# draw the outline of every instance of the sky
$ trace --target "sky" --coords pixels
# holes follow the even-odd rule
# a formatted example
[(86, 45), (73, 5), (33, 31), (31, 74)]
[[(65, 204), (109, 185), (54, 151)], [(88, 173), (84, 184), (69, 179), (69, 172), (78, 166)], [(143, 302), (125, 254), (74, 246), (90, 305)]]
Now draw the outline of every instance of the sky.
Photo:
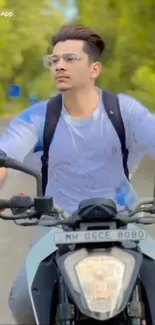
[(55, 1), (55, 7), (56, 7), (63, 11), (63, 12), (67, 18), (67, 20), (69, 20), (75, 17), (77, 13), (76, 5), (76, 1), (74, 0), (67, 0), (68, 4), (66, 9), (65, 6), (63, 6), (56, 2), (58, 1)]

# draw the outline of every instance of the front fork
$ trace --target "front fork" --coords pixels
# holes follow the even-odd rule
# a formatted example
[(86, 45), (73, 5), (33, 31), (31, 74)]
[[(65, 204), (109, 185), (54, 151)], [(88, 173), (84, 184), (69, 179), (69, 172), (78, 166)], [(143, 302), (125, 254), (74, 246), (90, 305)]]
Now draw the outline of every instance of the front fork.
[(59, 281), (58, 285), (59, 297), (59, 302), (57, 310), (57, 314), (56, 318), (57, 324), (64, 325), (72, 325), (74, 324), (73, 320), (74, 316), (74, 306), (71, 304), (69, 302), (68, 296), (65, 289), (63, 282), (62, 276), (59, 273)]
[(131, 324), (134, 325), (141, 325), (145, 324), (145, 305), (143, 304), (142, 297), (141, 286), (140, 279), (138, 279), (137, 283), (132, 295), (131, 303), (129, 303), (128, 308), (128, 314), (131, 318), (132, 316)]

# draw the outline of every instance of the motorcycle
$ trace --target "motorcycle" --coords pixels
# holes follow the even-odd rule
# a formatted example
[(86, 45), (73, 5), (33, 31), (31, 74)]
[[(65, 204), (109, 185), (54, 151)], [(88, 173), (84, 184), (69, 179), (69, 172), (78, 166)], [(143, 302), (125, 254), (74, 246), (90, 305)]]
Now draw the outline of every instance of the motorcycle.
[[(32, 248), (27, 257), (26, 266), (29, 293), (35, 318), (36, 324), (57, 325), (82, 325), (112, 324), (141, 325), (145, 321), (148, 325), (155, 324), (155, 310), (154, 306), (155, 286), (155, 260), (146, 255), (141, 251), (139, 243), (146, 240), (147, 232), (142, 228), (127, 227), (131, 224), (155, 224), (155, 199), (144, 200), (127, 213), (118, 213), (115, 202), (111, 199), (97, 198), (82, 201), (79, 205), (77, 212), (71, 216), (59, 207), (54, 205), (52, 197), (42, 197), (42, 191), (41, 176), (29, 167), (15, 160), (10, 158), (1, 151), (0, 156), (0, 166), (18, 170), (35, 177), (37, 185), (37, 196), (33, 198), (25, 195), (17, 195), (8, 200), (0, 199), (0, 209), (10, 209), (13, 214), (8, 216), (1, 213), (0, 218), (4, 220), (12, 220), (20, 226), (34, 226), (39, 225), (47, 227), (59, 227), (55, 233), (54, 238), (57, 249), (54, 253), (52, 247), (51, 230), (37, 243)], [(149, 214), (142, 217), (141, 212)]]

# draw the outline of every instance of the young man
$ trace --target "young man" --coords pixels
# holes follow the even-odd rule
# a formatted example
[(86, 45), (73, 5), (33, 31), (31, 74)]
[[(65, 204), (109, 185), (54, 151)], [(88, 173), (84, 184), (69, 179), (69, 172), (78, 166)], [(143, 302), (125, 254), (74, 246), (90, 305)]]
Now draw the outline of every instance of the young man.
[[(106, 197), (117, 200), (116, 190), (122, 186), (125, 194), (133, 193), (131, 186), (124, 174), (120, 142), (112, 124), (105, 111), (100, 90), (95, 86), (95, 82), (102, 70), (100, 59), (104, 49), (104, 42), (94, 31), (84, 26), (65, 26), (55, 35), (52, 41), (53, 50), (52, 55), (45, 58), (45, 62), (51, 67), (52, 74), (56, 82), (57, 89), (63, 94), (63, 102), (61, 114), (49, 151), (48, 183), (46, 189), (46, 194), (54, 197), (54, 203), (71, 213), (77, 209), (79, 202), (86, 198), (99, 197)], [(143, 105), (133, 98), (123, 94), (118, 94), (120, 109), (125, 128), (127, 147), (129, 151), (128, 162), (130, 174), (146, 153), (155, 158), (155, 117)], [(13, 120), (7, 130), (0, 139), (0, 148), (10, 156), (22, 161), (35, 147), (39, 142), (42, 146), (47, 100), (36, 104), (26, 110)], [(17, 324), (33, 324), (34, 320), (28, 294), (24, 263), (10, 295), (9, 304)], [(7, 176), (7, 170), (3, 168), (0, 171), (0, 184), (4, 182)], [(129, 205), (124, 198), (124, 205)]]

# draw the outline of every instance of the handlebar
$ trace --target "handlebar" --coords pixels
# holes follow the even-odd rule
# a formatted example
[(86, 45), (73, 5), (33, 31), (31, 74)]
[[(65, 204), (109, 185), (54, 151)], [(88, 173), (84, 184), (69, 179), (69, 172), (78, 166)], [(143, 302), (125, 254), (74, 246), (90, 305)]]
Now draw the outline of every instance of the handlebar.
[(32, 207), (34, 203), (34, 202), (33, 198), (32, 198), (28, 196), (13, 196), (10, 200), (6, 200), (0, 199), (0, 209), (11, 209), (11, 211), (14, 207), (16, 210), (16, 208), (20, 209), (18, 208), (24, 208), (28, 209)]
[(1, 200), (0, 198), (0, 208), (3, 209), (9, 209), (10, 207), (10, 200)]
[[(8, 208), (12, 210), (12, 215), (8, 216), (0, 214), (0, 219), (7, 220), (12, 220), (14, 221), (22, 219), (28, 219), (32, 222), (27, 222), (17, 223), (18, 225), (27, 226), (32, 226), (39, 225), (49, 227), (61, 225), (74, 226), (75, 224), (75, 214), (73, 218), (73, 216), (69, 214), (58, 206), (53, 204), (53, 199), (50, 197), (38, 197), (32, 198), (28, 196), (14, 196), (9, 200), (0, 200), (0, 208)], [(144, 217), (138, 216), (134, 216), (140, 212), (143, 212), (151, 214), (155, 213), (155, 210), (152, 209), (152, 207), (146, 207), (146, 205), (150, 205), (154, 203), (153, 199), (148, 200), (141, 200), (128, 215), (122, 214), (123, 213), (118, 213), (114, 220), (115, 221), (125, 225), (125, 224), (132, 223), (151, 224), (155, 223), (155, 217), (151, 216)], [(53, 222), (53, 216), (55, 220)]]

